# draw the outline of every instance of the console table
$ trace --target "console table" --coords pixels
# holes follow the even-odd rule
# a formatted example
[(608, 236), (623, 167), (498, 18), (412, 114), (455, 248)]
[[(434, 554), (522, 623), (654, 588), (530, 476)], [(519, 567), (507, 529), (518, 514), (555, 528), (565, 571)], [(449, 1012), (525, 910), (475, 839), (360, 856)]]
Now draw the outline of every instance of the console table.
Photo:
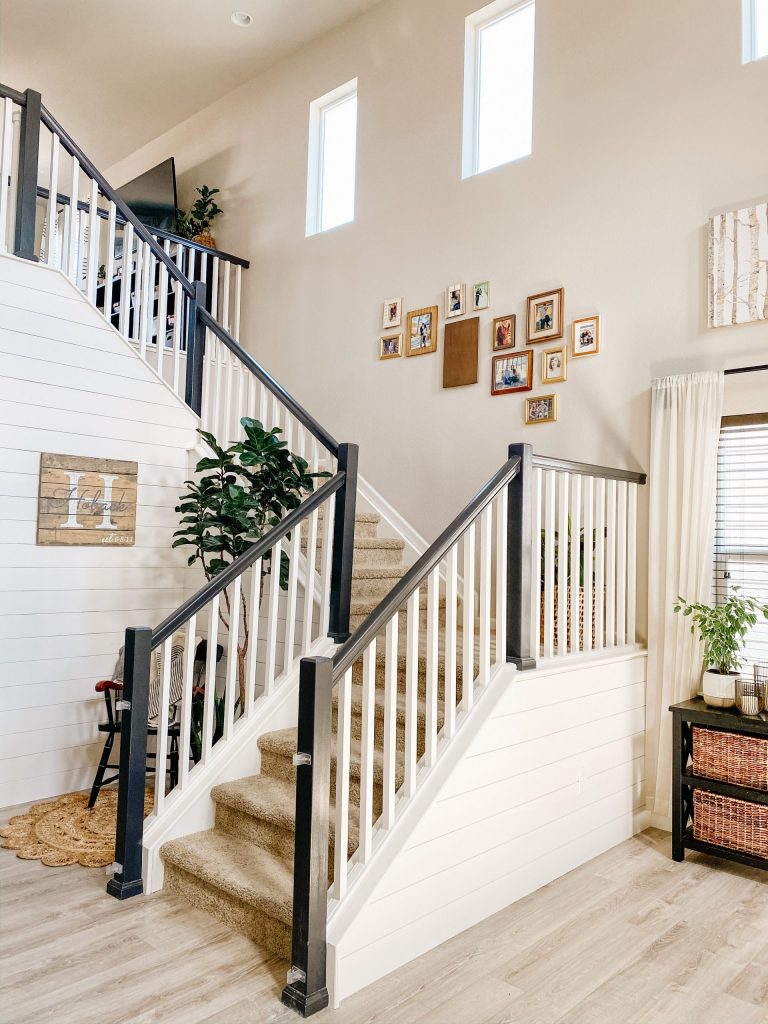
[(686, 850), (695, 850), (755, 867), (768, 868), (768, 858), (732, 849), (697, 839), (693, 836), (694, 791), (698, 789), (755, 804), (768, 805), (768, 791), (695, 775), (689, 762), (693, 754), (693, 726), (745, 736), (753, 736), (768, 739), (768, 715), (764, 713), (754, 717), (742, 716), (735, 708), (723, 709), (709, 707), (700, 697), (670, 707), (673, 717), (673, 750), (672, 817), (673, 830), (672, 855), (674, 860), (683, 861)]

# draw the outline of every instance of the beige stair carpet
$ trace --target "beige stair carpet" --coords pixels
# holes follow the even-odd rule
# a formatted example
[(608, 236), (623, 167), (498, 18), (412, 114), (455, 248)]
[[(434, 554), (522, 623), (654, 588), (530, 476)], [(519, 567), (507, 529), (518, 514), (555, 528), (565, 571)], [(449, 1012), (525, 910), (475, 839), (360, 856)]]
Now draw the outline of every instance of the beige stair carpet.
[[(289, 959), (292, 904), (292, 869), (295, 802), (295, 769), (291, 760), (296, 750), (296, 728), (267, 733), (260, 738), (261, 774), (216, 786), (211, 794), (215, 804), (215, 828), (166, 843), (161, 850), (167, 887), (278, 955)], [(405, 574), (402, 540), (378, 537), (379, 516), (369, 513), (357, 513), (353, 569), (351, 629), (356, 628)], [(351, 855), (357, 849), (359, 813), (362, 709), (362, 661), (353, 666), (350, 786), (350, 831), (347, 854)], [(384, 707), (384, 654), (380, 643), (376, 661), (374, 781), (373, 820), (380, 816), (382, 803)], [(400, 630), (398, 669), (396, 786), (402, 784), (405, 729), (405, 629)], [(419, 755), (424, 751), (426, 656), (423, 649), (419, 657), (417, 750)], [(444, 664), (442, 645), (438, 663), (439, 694), (438, 729), (444, 721)], [(329, 882), (332, 876), (335, 849), (334, 816), (332, 812), (329, 848)], [(335, 793), (336, 743), (332, 743), (331, 796)], [(461, 656), (457, 658), (457, 702), (462, 696)], [(337, 708), (334, 698), (334, 732)]]

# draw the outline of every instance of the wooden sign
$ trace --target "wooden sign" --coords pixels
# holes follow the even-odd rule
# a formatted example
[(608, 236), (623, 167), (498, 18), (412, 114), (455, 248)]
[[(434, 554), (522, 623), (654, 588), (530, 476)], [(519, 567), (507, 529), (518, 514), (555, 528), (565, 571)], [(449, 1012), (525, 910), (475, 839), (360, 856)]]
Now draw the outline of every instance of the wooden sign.
[(136, 462), (41, 453), (37, 542), (41, 545), (67, 545), (132, 546), (135, 542), (138, 464)]
[(448, 388), (478, 383), (478, 353), (479, 317), (474, 317), (445, 324), (443, 371), (443, 388)]

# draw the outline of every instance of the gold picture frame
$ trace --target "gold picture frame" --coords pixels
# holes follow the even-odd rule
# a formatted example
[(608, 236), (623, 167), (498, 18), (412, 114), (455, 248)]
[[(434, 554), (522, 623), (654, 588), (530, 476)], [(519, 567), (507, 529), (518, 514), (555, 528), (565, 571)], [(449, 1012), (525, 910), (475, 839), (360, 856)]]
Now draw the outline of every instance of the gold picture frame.
[(558, 412), (557, 403), (557, 395), (553, 393), (554, 394), (544, 395), (526, 398), (525, 403), (525, 421), (526, 425), (535, 425), (545, 423), (552, 423), (557, 421)]
[(379, 359), (383, 360), (395, 358), (400, 358), (402, 355), (402, 345), (403, 337), (402, 333), (389, 334), (381, 335), (379, 345)]
[(562, 287), (527, 297), (527, 344), (536, 344), (542, 342), (556, 340), (563, 337), (564, 331), (564, 290)]
[(492, 349), (496, 352), (502, 351), (514, 348), (516, 343), (516, 314), (509, 314), (494, 319), (492, 323)]
[(599, 354), (600, 338), (600, 315), (595, 315), (578, 319), (572, 322), (572, 356), (577, 358)]
[(562, 345), (545, 350), (541, 354), (541, 385), (547, 385), (567, 381), (567, 345)]
[(435, 305), (411, 311), (407, 315), (407, 331), (405, 341), (405, 353), (406, 357), (422, 355), (436, 352), (437, 348), (438, 316), (438, 307)]

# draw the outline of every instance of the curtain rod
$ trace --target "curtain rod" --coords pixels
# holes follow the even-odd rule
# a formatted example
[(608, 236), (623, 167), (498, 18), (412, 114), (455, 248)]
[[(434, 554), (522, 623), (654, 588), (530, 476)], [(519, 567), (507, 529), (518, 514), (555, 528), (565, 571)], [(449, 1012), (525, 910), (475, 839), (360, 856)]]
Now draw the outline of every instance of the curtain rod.
[(723, 371), (724, 375), (728, 375), (753, 372), (768, 370), (768, 364), (763, 364), (761, 365), (748, 366), (726, 369)]

